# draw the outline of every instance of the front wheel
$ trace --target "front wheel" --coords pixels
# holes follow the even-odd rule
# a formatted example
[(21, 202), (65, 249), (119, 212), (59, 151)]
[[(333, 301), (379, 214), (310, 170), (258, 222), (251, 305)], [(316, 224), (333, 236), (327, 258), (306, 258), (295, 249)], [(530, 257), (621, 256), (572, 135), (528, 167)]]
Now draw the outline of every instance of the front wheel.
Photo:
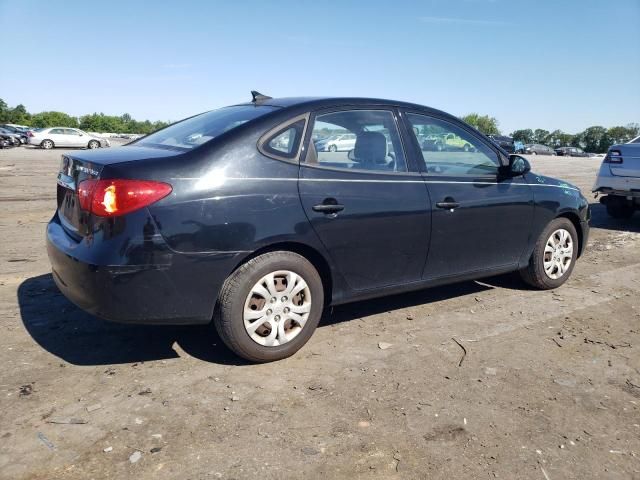
[(91, 140), (88, 144), (88, 148), (91, 149), (96, 149), (100, 147), (100, 143), (99, 142), (95, 140)]
[(54, 145), (53, 141), (47, 139), (41, 142), (41, 147), (44, 149), (51, 149), (55, 146)]
[(556, 218), (546, 227), (538, 239), (527, 267), (520, 271), (523, 280), (531, 286), (541, 289), (552, 289), (561, 286), (570, 276), (574, 267), (578, 250), (578, 239), (576, 230), (572, 222), (566, 218)]
[(227, 278), (222, 288), (219, 300), (219, 307), (214, 320), (215, 327), (225, 344), (238, 355), (252, 362), (267, 362), (281, 359), (291, 356), (305, 344), (314, 332), (321, 317), (324, 303), (324, 292), (321, 278), (314, 266), (303, 257), (295, 253), (284, 251), (264, 253), (248, 261)]
[(335, 145), (330, 145), (328, 149), (331, 152), (337, 152), (337, 146)]

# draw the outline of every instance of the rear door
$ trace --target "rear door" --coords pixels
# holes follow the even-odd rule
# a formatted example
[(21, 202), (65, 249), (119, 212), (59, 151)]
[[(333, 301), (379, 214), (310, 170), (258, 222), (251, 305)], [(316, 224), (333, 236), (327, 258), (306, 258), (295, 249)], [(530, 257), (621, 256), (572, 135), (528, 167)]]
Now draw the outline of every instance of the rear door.
[[(430, 219), (430, 205), (425, 185), (415, 167), (408, 163), (401, 141), (396, 112), (389, 108), (372, 107), (325, 111), (311, 115), (311, 128), (307, 129), (307, 152), (300, 165), (299, 192), (303, 207), (312, 227), (329, 253), (335, 265), (353, 290), (365, 290), (420, 281), (429, 243)], [(355, 137), (354, 148), (348, 151), (317, 152), (309, 139), (313, 136), (325, 136), (346, 131)]]
[(500, 156), (494, 147), (460, 123), (420, 113), (407, 112), (406, 116), (411, 132), (425, 135), (454, 133), (472, 147), (467, 151), (438, 151), (434, 148), (420, 148), (418, 142), (414, 141), (414, 152), (423, 169), (423, 177), (431, 198), (432, 212), (431, 244), (423, 277), (427, 279), (461, 275), (510, 266), (517, 263), (528, 242), (533, 214), (533, 197), (531, 189), (522, 178), (502, 178), (499, 174)]

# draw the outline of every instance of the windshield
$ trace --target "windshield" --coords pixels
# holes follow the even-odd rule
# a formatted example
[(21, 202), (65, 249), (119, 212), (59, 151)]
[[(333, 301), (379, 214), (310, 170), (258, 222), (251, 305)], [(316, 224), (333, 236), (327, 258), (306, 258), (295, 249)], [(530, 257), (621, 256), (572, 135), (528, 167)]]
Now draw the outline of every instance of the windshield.
[(276, 107), (266, 106), (240, 105), (238, 106), (226, 107), (208, 112), (189, 118), (143, 138), (135, 143), (140, 146), (169, 147), (176, 147), (184, 149), (192, 149), (242, 124), (275, 110)]

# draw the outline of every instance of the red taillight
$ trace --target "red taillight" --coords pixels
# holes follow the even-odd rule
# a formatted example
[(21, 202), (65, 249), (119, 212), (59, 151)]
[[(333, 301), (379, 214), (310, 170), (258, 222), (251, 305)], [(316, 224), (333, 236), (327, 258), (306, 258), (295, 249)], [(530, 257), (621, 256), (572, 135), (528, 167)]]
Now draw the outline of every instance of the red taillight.
[(32, 131), (27, 131), (26, 135), (29, 137), (34, 137), (34, 135)]
[(116, 179), (112, 180), (86, 180), (81, 182), (78, 187), (78, 197), (81, 208), (99, 216), (110, 217), (123, 215), (147, 206), (163, 198), (171, 193), (172, 189), (171, 185), (161, 182), (141, 180)]

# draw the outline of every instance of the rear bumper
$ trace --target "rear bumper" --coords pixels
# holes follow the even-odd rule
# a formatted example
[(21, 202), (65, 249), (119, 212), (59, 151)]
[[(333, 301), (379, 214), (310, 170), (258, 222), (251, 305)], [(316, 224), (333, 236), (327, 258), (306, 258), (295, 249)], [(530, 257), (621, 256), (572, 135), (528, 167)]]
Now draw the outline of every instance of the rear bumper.
[[(61, 292), (72, 302), (87, 312), (107, 320), (128, 323), (163, 324), (198, 324), (207, 323), (211, 320), (219, 291), (225, 279), (236, 265), (238, 253), (198, 254), (192, 255), (173, 252), (168, 249), (161, 237), (143, 241), (129, 237), (126, 241), (128, 247), (139, 252), (135, 255), (121, 255), (121, 264), (114, 264), (113, 258), (104, 257), (105, 243), (114, 240), (101, 240), (94, 238), (78, 242), (70, 237), (63, 228), (57, 213), (47, 227), (47, 251), (52, 267), (53, 278)], [(120, 246), (114, 243), (105, 247), (112, 252)], [(108, 264), (103, 264), (103, 259), (110, 260)]]

